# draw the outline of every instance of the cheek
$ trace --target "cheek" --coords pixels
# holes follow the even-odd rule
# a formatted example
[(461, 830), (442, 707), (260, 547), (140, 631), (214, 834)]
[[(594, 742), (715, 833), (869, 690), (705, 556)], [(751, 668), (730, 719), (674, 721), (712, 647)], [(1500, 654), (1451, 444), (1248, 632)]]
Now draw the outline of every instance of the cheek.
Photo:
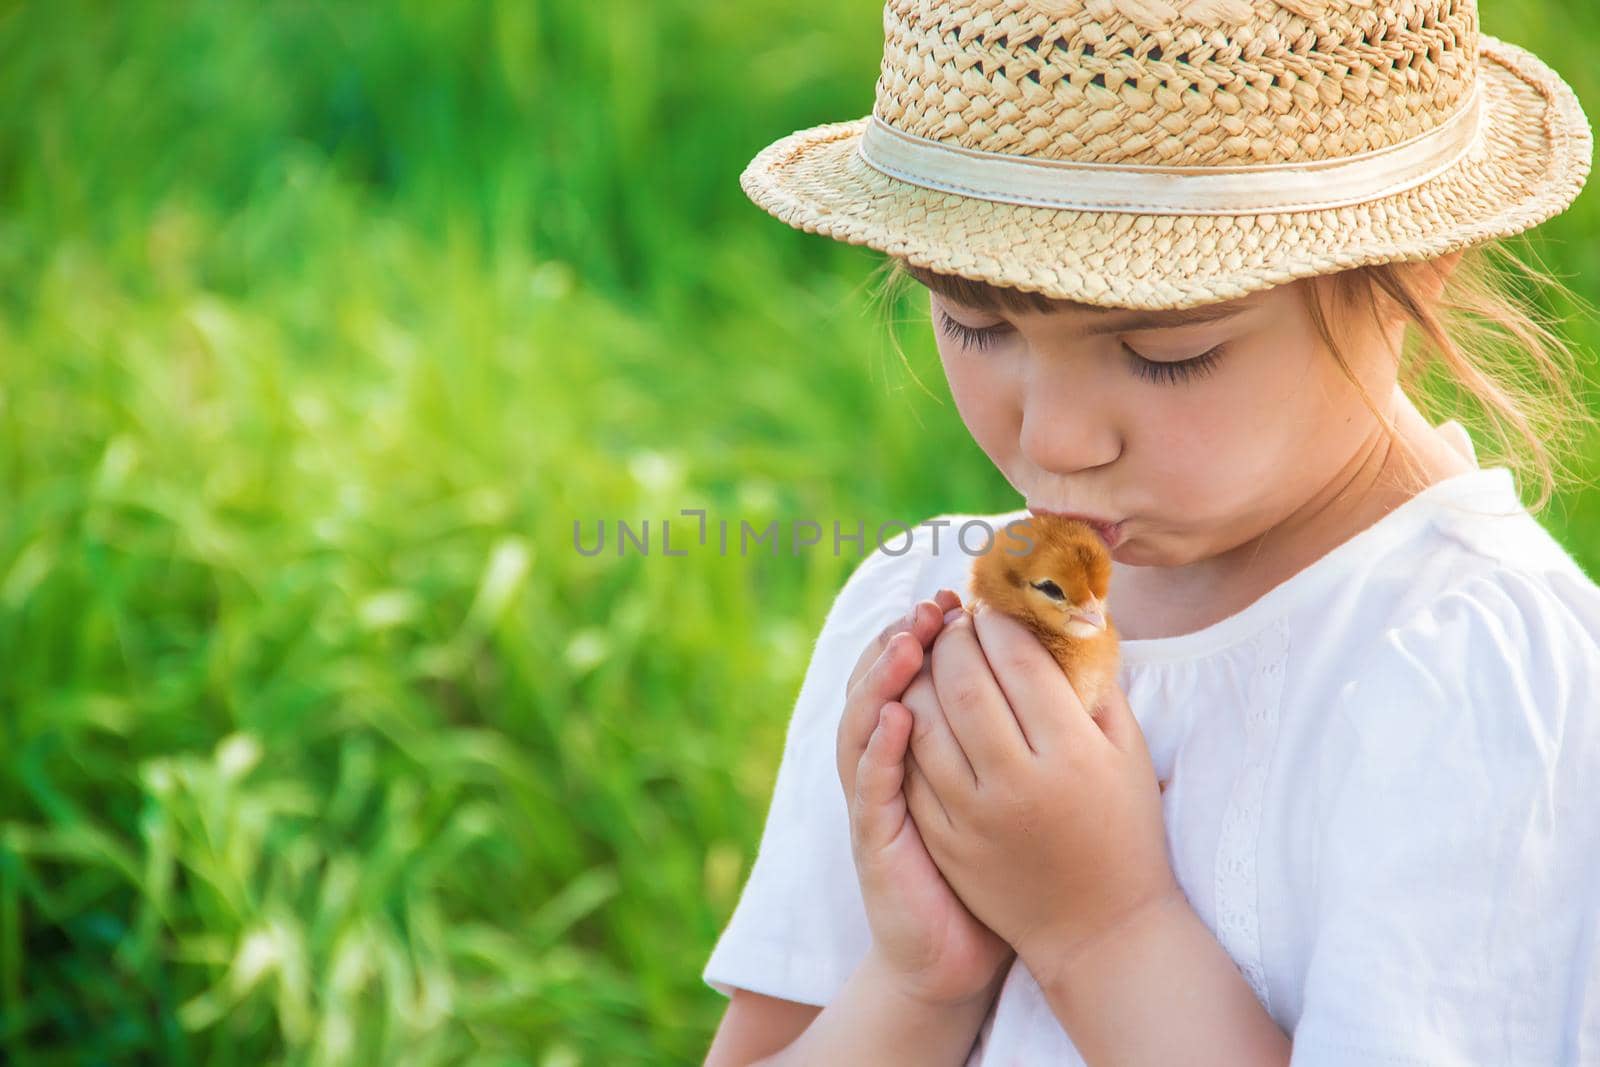
[(1178, 387), (1162, 393), (1146, 391), (1138, 424), (1139, 452), (1150, 461), (1140, 466), (1140, 480), (1150, 485), (1152, 498), (1162, 500), (1168, 513), (1217, 518), (1238, 510), (1272, 478), (1303, 421), (1298, 400), (1286, 395), (1294, 374), (1281, 367), (1262, 370), (1259, 361), (1240, 359), (1225, 379), (1214, 379), (1217, 388), (1189, 390)]
[(1216, 376), (1203, 380), (1195, 386), (1142, 386), (1134, 396), (1138, 412), (1137, 424), (1142, 453), (1162, 459), (1162, 465), (1194, 474), (1231, 457), (1260, 424), (1260, 414), (1268, 407), (1256, 371), (1243, 359), (1237, 358)]
[(1149, 412), (1140, 427), (1146, 435), (1144, 454), (1157, 458), (1147, 473), (1155, 496), (1183, 513), (1208, 514), (1218, 510), (1228, 493), (1228, 486), (1234, 481), (1242, 456), (1250, 452), (1237, 421), (1228, 414), (1233, 409), (1213, 403), (1202, 407), (1175, 405), (1163, 413)]
[(1015, 437), (1016, 408), (1010, 379), (998, 361), (985, 362), (982, 358), (950, 352), (941, 343), (940, 356), (955, 405), (974, 440), (992, 457), (1002, 448), (1008, 431)]

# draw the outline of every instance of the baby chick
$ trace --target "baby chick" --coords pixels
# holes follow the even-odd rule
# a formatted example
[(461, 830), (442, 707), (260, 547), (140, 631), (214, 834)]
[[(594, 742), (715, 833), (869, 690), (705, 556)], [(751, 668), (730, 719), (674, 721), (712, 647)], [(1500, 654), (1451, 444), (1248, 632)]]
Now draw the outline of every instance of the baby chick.
[(1113, 564), (1108, 550), (1093, 527), (1081, 521), (1046, 514), (1033, 515), (1000, 529), (986, 552), (975, 559), (970, 575), (971, 613), (981, 601), (1024, 624), (1056, 659), (1086, 710), (1098, 709), (1103, 690), (1114, 683), (1120, 660), (1118, 634), (1105, 605)]

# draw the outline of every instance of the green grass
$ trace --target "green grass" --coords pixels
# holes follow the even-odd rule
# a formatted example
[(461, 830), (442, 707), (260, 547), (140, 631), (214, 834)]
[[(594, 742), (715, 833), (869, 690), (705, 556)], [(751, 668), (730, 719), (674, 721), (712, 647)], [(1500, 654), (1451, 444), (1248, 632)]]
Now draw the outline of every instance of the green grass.
[[(724, 1004), (698, 974), (749, 870), (806, 654), (853, 554), (579, 556), (572, 520), (661, 520), (693, 506), (734, 522), (895, 520), (1016, 506), (949, 406), (917, 309), (898, 307), (900, 336), (928, 393), (905, 373), (864, 295), (877, 255), (788, 229), (745, 201), (736, 176), (757, 149), (793, 128), (867, 113), (881, 49), (880, 7), (841, 1), (732, 4), (113, 4), (60, 1), (0, 9), (0, 629), (0, 1060), (25, 1064), (539, 1064), (699, 1062)], [(1496, 4), (1485, 26), (1546, 54), (1600, 114), (1600, 92), (1584, 51), (1600, 17), (1551, 3)], [(1547, 257), (1594, 295), (1595, 200), (1547, 226)], [(1600, 561), (1600, 501), (1571, 495), (1557, 531), (1591, 568)]]

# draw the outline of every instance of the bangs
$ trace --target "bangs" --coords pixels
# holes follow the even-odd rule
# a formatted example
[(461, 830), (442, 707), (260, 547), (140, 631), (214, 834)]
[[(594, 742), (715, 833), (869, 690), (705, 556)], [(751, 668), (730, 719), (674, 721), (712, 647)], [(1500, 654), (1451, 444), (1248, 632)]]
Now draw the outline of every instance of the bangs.
[(939, 296), (963, 307), (979, 311), (994, 312), (1004, 311), (1050, 313), (1062, 311), (1102, 311), (1106, 309), (1074, 301), (1052, 298), (1039, 293), (1009, 287), (997, 286), (956, 275), (934, 272), (895, 257), (895, 269), (913, 279)]
[(896, 276), (914, 280), (942, 298), (964, 308), (991, 313), (1003, 312), (1053, 314), (1075, 311), (1088, 332), (1156, 330), (1210, 322), (1238, 315), (1267, 296), (1264, 290), (1237, 299), (1166, 311), (1146, 311), (1107, 307), (1048, 297), (1040, 293), (975, 281), (961, 276), (931, 271), (894, 257), (892, 261)]

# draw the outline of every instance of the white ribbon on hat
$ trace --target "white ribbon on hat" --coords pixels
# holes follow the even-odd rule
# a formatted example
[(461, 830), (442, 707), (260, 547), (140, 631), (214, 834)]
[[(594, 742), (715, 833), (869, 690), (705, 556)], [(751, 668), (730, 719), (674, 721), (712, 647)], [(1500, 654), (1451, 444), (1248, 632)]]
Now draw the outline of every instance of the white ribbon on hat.
[(869, 165), (887, 175), (929, 189), (1024, 206), (1126, 213), (1200, 215), (1311, 211), (1347, 206), (1390, 196), (1422, 184), (1454, 165), (1476, 142), (1481, 115), (1480, 92), (1476, 83), (1461, 107), (1445, 122), (1418, 136), (1384, 148), (1341, 158), (1293, 163), (1199, 167), (1098, 163), (1038, 158), (971, 149), (907, 133), (884, 122), (874, 111), (858, 143), (858, 154)]

